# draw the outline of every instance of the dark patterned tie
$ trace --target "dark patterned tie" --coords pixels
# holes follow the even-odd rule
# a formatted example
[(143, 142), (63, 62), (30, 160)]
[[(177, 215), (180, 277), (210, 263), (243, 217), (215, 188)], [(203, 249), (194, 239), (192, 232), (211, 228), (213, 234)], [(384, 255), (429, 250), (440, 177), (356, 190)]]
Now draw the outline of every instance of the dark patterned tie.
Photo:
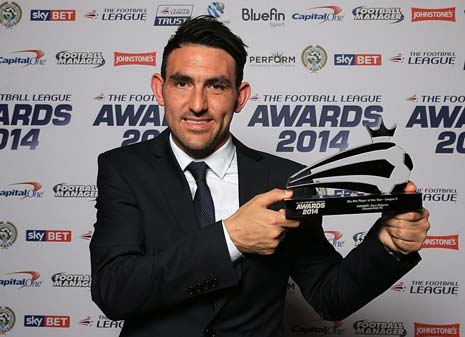
[(194, 198), (194, 206), (200, 227), (205, 227), (210, 224), (214, 223), (215, 217), (214, 206), (210, 190), (206, 182), (206, 175), (208, 167), (207, 163), (203, 162), (191, 162), (187, 167), (195, 179), (197, 186), (196, 192)]

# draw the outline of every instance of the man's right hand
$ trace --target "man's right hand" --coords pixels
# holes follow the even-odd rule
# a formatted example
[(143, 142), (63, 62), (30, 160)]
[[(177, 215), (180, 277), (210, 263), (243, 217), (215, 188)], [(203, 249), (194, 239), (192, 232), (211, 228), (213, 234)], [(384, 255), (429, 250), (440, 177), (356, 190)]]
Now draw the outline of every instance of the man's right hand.
[(223, 221), (232, 241), (240, 252), (245, 253), (252, 253), (264, 255), (269, 255), (274, 253), (277, 247), (285, 235), (287, 228), (295, 228), (299, 226), (299, 221), (286, 219), (284, 210), (275, 211), (267, 208), (272, 204), (292, 197), (293, 192), (289, 190), (274, 189), (258, 195), (242, 206), (233, 214), (228, 218)]

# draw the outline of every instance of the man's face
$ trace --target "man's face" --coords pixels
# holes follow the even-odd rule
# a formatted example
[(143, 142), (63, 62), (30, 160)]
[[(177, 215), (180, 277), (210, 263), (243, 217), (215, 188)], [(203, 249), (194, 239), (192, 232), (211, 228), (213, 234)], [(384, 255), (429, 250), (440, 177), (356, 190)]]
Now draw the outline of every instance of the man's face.
[(186, 153), (195, 158), (202, 158), (209, 155), (223, 145), (229, 137), (229, 131), (232, 118), (234, 112), (240, 112), (250, 95), (250, 86), (246, 83), (242, 83), (237, 89), (235, 85), (235, 60), (225, 50), (199, 45), (186, 45), (172, 51), (168, 58), (166, 66), (166, 76), (164, 81), (160, 74), (155, 74), (152, 79), (152, 88), (159, 104), (165, 107), (165, 119), (175, 142)]

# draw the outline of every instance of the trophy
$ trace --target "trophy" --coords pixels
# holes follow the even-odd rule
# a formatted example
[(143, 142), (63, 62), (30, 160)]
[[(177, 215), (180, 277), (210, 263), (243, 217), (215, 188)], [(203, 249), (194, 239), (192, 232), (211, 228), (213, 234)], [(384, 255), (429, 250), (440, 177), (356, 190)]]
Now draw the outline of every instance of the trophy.
[[(387, 130), (382, 119), (377, 129), (367, 128), (372, 140), (372, 144), (364, 145), (341, 152), (303, 169), (289, 177), (286, 188), (294, 191), (293, 198), (285, 201), (286, 217), (290, 219), (300, 219), (312, 216), (347, 214), (368, 213), (391, 211), (400, 212), (418, 210), (422, 208), (422, 200), (421, 193), (405, 193), (404, 189), (408, 182), (413, 163), (409, 155), (401, 148), (394, 143), (388, 141), (394, 134), (396, 126)], [(332, 189), (332, 193), (327, 192)]]

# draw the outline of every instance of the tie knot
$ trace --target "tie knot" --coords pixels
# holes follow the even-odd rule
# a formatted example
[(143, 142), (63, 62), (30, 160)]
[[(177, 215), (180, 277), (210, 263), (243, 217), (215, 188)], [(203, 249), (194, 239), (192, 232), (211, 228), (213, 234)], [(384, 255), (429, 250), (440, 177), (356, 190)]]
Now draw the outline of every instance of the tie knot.
[(207, 169), (209, 168), (207, 164), (205, 162), (201, 161), (199, 162), (191, 162), (187, 167), (187, 168), (191, 173), (197, 182), (198, 181), (206, 181), (206, 177)]

